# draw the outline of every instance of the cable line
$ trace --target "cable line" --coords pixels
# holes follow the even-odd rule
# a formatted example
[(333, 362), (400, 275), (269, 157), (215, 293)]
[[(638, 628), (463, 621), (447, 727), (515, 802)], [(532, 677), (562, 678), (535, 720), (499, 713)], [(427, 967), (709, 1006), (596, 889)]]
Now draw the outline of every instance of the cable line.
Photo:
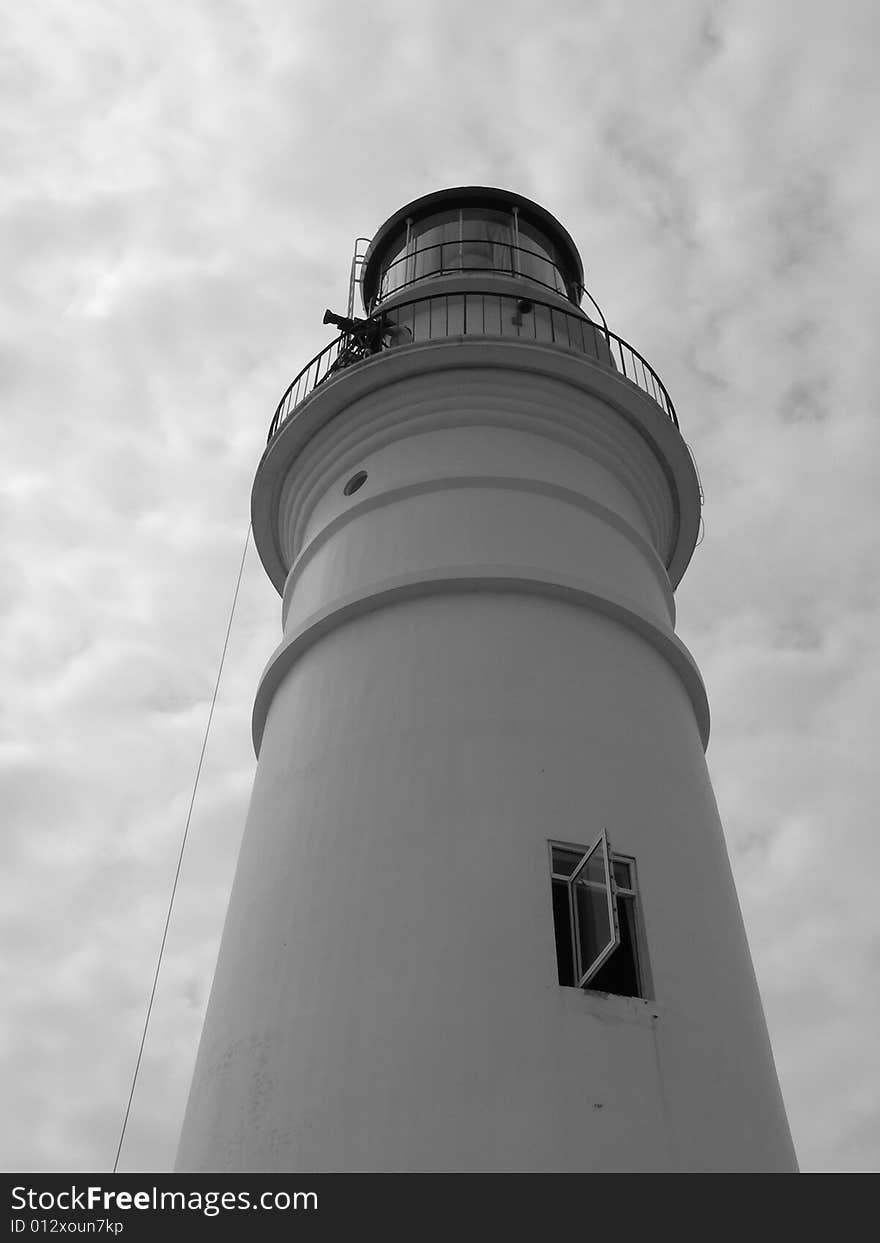
[(224, 641), (196, 772), (190, 801), (179, 851), (174, 878), (157, 960), (143, 1029), (129, 1095), (113, 1166), (113, 1173), (116, 1173), (127, 1127), (154, 1002), (188, 834), (196, 795), (217, 699), (220, 681), (225, 660), (252, 528), (249, 522), (241, 559)]

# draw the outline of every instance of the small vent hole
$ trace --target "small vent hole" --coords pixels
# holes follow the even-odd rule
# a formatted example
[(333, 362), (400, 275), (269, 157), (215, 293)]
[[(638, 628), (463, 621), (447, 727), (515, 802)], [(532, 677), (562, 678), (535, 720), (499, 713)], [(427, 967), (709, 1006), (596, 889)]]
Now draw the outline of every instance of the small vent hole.
[(345, 496), (350, 496), (362, 487), (368, 477), (366, 471), (361, 470), (352, 476), (346, 484), (343, 490)]

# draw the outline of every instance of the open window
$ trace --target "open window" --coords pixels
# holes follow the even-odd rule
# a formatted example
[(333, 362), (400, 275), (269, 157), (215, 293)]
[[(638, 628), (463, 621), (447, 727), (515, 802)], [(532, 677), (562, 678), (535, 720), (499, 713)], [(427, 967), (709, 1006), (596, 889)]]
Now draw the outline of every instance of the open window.
[(626, 996), (647, 997), (647, 964), (639, 930), (635, 868), (635, 860), (612, 852), (605, 830), (590, 846), (550, 841), (553, 911), (557, 956), (558, 980), (561, 985)]

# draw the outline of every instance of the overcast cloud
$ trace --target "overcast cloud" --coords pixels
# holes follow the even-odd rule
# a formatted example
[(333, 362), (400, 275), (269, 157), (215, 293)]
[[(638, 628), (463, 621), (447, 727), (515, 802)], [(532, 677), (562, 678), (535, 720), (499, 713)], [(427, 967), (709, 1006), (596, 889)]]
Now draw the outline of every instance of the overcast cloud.
[[(1, 1165), (8, 1169), (107, 1169), (112, 1164), (248, 518), (250, 487), (275, 404), (292, 375), (331, 338), (320, 322), (324, 306), (344, 307), (352, 244), (409, 199), (450, 184), (498, 184), (540, 201), (565, 224), (582, 251), (589, 286), (614, 329), (641, 350), (666, 381), (703, 477), (707, 534), (678, 593), (679, 633), (703, 669), (714, 717), (709, 757), (799, 1159), (805, 1170), (869, 1170), (880, 1166), (880, 1106), (875, 714), (880, 690), (876, 371), (878, 324), (877, 6), (873, 3), (544, 0), (544, 4), (161, 0), (151, 3), (34, 0), (8, 9), (0, 58), (0, 249), (0, 453), (0, 774), (5, 1096)], [(167, 1169), (172, 1164), (254, 768), (249, 716), (258, 674), (280, 635), (280, 605), (251, 548), (186, 854), (171, 932), (121, 1169)]]

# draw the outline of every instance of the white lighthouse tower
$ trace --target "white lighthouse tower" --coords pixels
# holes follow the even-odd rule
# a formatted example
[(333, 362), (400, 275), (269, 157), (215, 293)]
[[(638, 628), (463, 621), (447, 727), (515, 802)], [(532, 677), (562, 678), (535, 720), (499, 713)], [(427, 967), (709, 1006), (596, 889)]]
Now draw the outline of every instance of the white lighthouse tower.
[(498, 189), (466, 187), (429, 194), (393, 214), (355, 263), (365, 317), (329, 315), (344, 332), (296, 378), (278, 408), (253, 489), (254, 537), (265, 568), (283, 598), (283, 638), (259, 681), (253, 720), (258, 770), (179, 1149), (181, 1171), (792, 1171), (795, 1159), (704, 753), (710, 724), (706, 696), (694, 659), (675, 635), (673, 592), (693, 553), (700, 519), (699, 484), (668, 393), (649, 364), (607, 327), (595, 303), (582, 310), (583, 267), (569, 233), (537, 203)]

